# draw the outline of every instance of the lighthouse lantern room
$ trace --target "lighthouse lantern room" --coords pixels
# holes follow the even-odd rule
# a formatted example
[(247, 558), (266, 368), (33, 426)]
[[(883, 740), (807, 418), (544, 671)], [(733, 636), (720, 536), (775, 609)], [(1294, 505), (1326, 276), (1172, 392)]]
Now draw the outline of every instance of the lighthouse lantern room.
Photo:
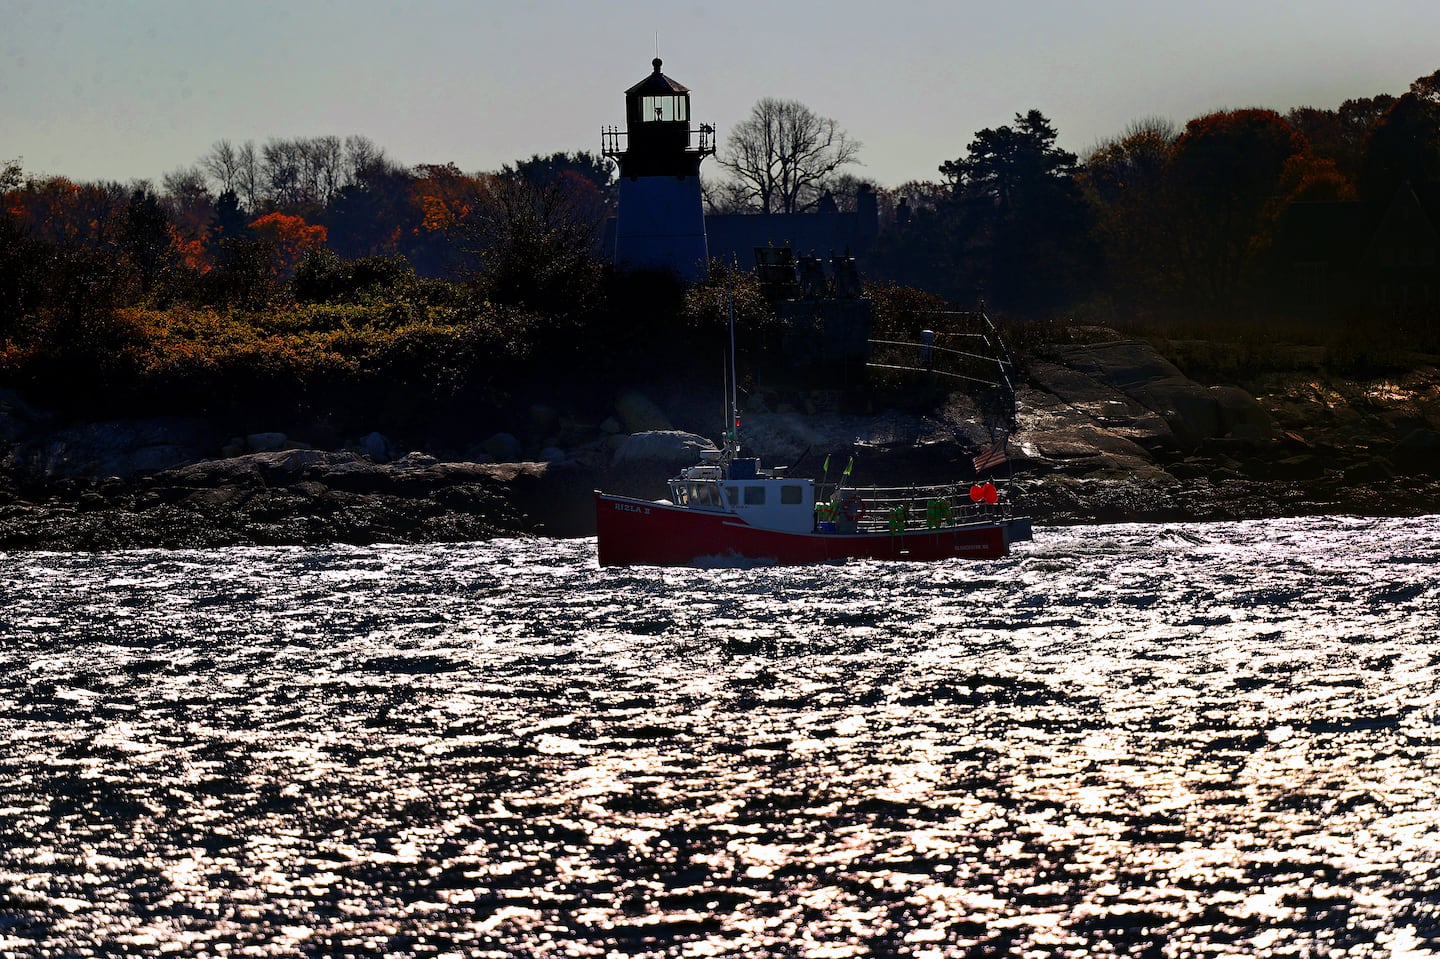
[(702, 159), (714, 153), (714, 128), (706, 124), (690, 129), (690, 90), (661, 73), (661, 59), (655, 58), (651, 75), (626, 91), (626, 130), (609, 127), (602, 130), (602, 153), (615, 160), (620, 171), (615, 233), (614, 258), (617, 264), (633, 267), (659, 267), (672, 269), (689, 281), (705, 275), (708, 260), (699, 172)]

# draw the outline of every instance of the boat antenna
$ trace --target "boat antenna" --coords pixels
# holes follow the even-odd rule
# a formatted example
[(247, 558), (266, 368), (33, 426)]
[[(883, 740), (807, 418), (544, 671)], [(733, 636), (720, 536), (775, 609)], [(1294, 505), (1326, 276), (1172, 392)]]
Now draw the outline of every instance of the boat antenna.
[(728, 359), (722, 350), (722, 436), (723, 444), (728, 450), (729, 424), (732, 419), (730, 404), (729, 375), (730, 375)]

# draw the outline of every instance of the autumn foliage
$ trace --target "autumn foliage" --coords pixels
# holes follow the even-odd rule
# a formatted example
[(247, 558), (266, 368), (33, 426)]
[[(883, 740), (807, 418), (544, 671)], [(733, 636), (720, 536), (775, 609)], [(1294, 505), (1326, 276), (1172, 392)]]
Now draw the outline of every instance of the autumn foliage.
[[(77, 410), (197, 410), (243, 419), (275, 414), (334, 417), (370, 429), (423, 409), (430, 419), (501, 408), (536, 390), (606, 391), (629, 378), (698, 376), (695, 338), (711, 337), (723, 291), (712, 283), (688, 291), (663, 277), (615, 272), (598, 248), (615, 196), (608, 162), (585, 152), (533, 157), (497, 171), (466, 173), (450, 163), (400, 167), (364, 138), (320, 138), (235, 146), (222, 140), (197, 166), (172, 172), (159, 184), (79, 183), (60, 176), (26, 176), (17, 161), (0, 168), (0, 386), (22, 387)], [(1177, 127), (1162, 120), (1142, 120), (1081, 158), (1059, 147), (1058, 131), (1038, 109), (1016, 114), (1014, 122), (975, 133), (964, 154), (937, 166), (942, 179), (881, 192), (882, 209), (899, 211), (863, 262), (884, 322), (933, 297), (1036, 320), (1079, 313), (1109, 319), (1286, 316), (1290, 264), (1278, 255), (1287, 218), (1300, 205), (1386, 204), (1409, 184), (1440, 183), (1440, 79), (1440, 72), (1402, 94), (1347, 101), (1335, 110), (1222, 110)], [(767, 308), (746, 300), (746, 323), (763, 326)]]
[(310, 225), (301, 217), (276, 211), (265, 215), (253, 221), (249, 226), (256, 237), (270, 244), (274, 253), (273, 266), (278, 277), (284, 280), (292, 276), (302, 257), (308, 252), (325, 248), (327, 229), (322, 225)]

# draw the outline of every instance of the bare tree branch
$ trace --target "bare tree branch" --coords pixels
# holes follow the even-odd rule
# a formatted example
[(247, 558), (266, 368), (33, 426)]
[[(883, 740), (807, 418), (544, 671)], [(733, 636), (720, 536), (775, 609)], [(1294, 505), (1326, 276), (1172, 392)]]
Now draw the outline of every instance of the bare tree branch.
[(797, 212), (811, 206), (824, 191), (824, 187), (840, 167), (856, 162), (861, 144), (848, 136), (832, 119), (821, 117), (797, 101), (763, 97), (752, 109), (751, 115), (732, 129), (723, 154), (717, 158), (721, 166), (731, 172), (745, 194), (764, 212)]

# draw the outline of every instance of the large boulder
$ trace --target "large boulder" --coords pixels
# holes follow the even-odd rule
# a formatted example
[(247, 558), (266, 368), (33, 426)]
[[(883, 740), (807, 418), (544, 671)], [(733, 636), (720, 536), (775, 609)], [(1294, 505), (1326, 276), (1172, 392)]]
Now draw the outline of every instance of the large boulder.
[(245, 451), (249, 453), (278, 451), (284, 449), (289, 440), (288, 436), (282, 432), (271, 431), (248, 434), (245, 438)]
[(394, 457), (394, 446), (386, 436), (378, 432), (372, 432), (360, 437), (355, 446), (355, 450), (377, 462), (387, 462)]
[(668, 496), (668, 481), (683, 468), (694, 465), (699, 461), (701, 451), (716, 449), (711, 441), (699, 435), (682, 431), (665, 430), (644, 432), (616, 438), (614, 453), (608, 465), (595, 477), (598, 486), (606, 491), (646, 499), (656, 499)]
[(624, 431), (632, 434), (662, 431), (673, 431), (674, 427), (668, 418), (653, 401), (639, 392), (631, 391), (619, 397), (616, 403), (616, 414)]
[(1219, 414), (1220, 435), (1260, 444), (1269, 442), (1273, 435), (1273, 425), (1270, 415), (1256, 398), (1242, 388), (1227, 386), (1210, 387), (1210, 393), (1216, 402)]
[(500, 432), (492, 435), (481, 444), (481, 449), (493, 460), (497, 462), (516, 462), (520, 460), (522, 449), (520, 442), (514, 435), (506, 432)]
[(1016, 458), (1036, 459), (1054, 469), (1074, 475), (1105, 473), (1158, 475), (1161, 471), (1145, 449), (1127, 438), (1093, 426), (1085, 426), (1064, 430), (1027, 432)]
[(675, 430), (655, 430), (632, 434), (619, 443), (612, 461), (617, 465), (645, 461), (667, 464), (681, 463), (688, 465), (697, 462), (702, 450), (713, 450), (717, 448), (713, 442), (701, 435)]
[(1220, 404), (1209, 389), (1184, 376), (1179, 369), (1159, 355), (1149, 344), (1139, 341), (1123, 341), (1060, 346), (1055, 349), (1064, 365), (1122, 393), (1163, 418), (1183, 447), (1192, 448), (1204, 440), (1221, 434)]
[(1179, 445), (1174, 431), (1167, 419), (1138, 400), (1090, 375), (1057, 363), (1038, 361), (1031, 366), (1030, 378), (1036, 389), (1021, 387), (1017, 398), (1026, 428), (1059, 431), (1084, 427), (1098, 427), (1135, 443), (1152, 453), (1176, 451)]
[(19, 471), (46, 478), (95, 477), (111, 476), (124, 477), (165, 470), (202, 459), (218, 446), (219, 438), (208, 424), (201, 420), (176, 416), (84, 424), (55, 431), (30, 443), (22, 443), (12, 451), (8, 461)]
[(1412, 430), (1401, 437), (1395, 445), (1394, 452), (1397, 463), (1409, 471), (1440, 475), (1440, 432), (1426, 427), (1421, 427)]

